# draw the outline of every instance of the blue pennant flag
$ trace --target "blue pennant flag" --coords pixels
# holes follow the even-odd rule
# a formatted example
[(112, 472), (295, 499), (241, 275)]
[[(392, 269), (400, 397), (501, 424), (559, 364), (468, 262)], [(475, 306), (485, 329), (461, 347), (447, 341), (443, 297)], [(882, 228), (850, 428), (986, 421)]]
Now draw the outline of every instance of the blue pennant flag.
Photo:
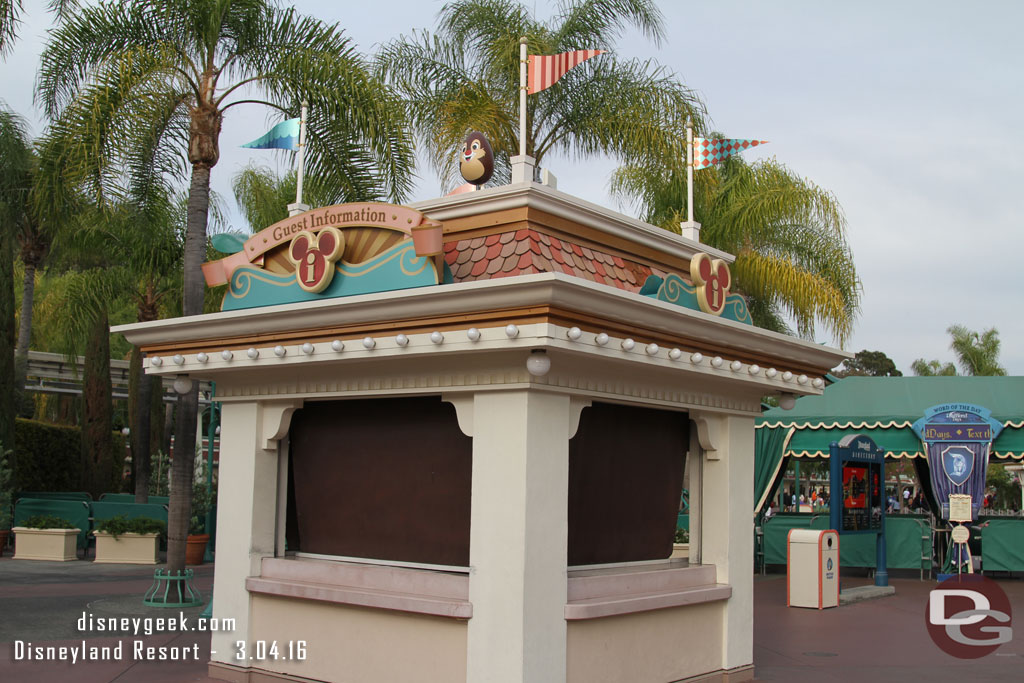
[(300, 118), (294, 118), (282, 122), (276, 125), (268, 132), (259, 138), (241, 146), (245, 148), (298, 150), (298, 145), (300, 126)]

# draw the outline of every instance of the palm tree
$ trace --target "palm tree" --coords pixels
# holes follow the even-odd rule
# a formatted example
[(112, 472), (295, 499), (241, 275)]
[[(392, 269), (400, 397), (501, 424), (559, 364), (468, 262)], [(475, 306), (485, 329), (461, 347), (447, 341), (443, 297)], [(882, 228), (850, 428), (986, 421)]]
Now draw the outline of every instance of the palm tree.
[[(17, 37), (17, 29), (23, 9), (22, 0), (0, 0), (0, 54), (5, 56), (9, 54)], [(77, 0), (49, 0), (48, 9), (55, 13), (58, 21), (69, 11), (77, 5)]]
[(922, 358), (912, 362), (911, 367), (913, 373), (917, 376), (955, 376), (957, 373), (955, 366), (948, 362), (944, 364), (937, 360), (926, 361)]
[[(206, 255), (211, 171), (219, 159), (219, 137), (226, 114), (237, 106), (256, 103), (285, 116), (296, 117), (304, 100), (310, 105), (307, 159), (311, 173), (336, 180), (336, 185), (358, 187), (397, 199), (409, 190), (413, 158), (405, 127), (404, 110), (373, 75), (339, 28), (279, 7), (268, 0), (132, 0), (78, 8), (54, 31), (43, 53), (38, 82), (38, 100), (60, 136), (73, 141), (65, 146), (64, 166), (75, 178), (88, 183), (96, 197), (112, 193), (128, 181), (143, 182), (159, 171), (190, 176), (184, 254), (183, 314), (203, 313), (204, 283), (200, 266)], [(169, 516), (168, 571), (184, 569), (185, 540), (189, 523), (198, 400), (196, 384), (180, 399), (176, 452), (172, 472), (173, 497)]]
[[(518, 154), (519, 42), (525, 35), (530, 54), (555, 54), (578, 49), (611, 49), (627, 27), (637, 27), (648, 38), (659, 42), (664, 36), (662, 16), (652, 0), (572, 0), (563, 4), (549, 23), (537, 22), (523, 4), (510, 0), (459, 0), (441, 8), (437, 33), (418, 32), (385, 45), (378, 58), (381, 71), (407, 99), (416, 131), (444, 185), (450, 187), (456, 174), (455, 152), (469, 130), (481, 131), (490, 141), (497, 161), (495, 183), (508, 181), (508, 157)], [(528, 98), (528, 130), (525, 151), (540, 164), (548, 153), (561, 152), (583, 157), (609, 153), (624, 162), (671, 159), (685, 151), (685, 123), (688, 116), (697, 117), (702, 108), (695, 95), (678, 81), (673, 74), (651, 62), (620, 61), (608, 53), (569, 71), (557, 84)]]
[[(787, 317), (792, 319), (800, 336), (812, 339), (817, 323), (825, 327), (842, 346), (850, 337), (859, 307), (861, 288), (846, 235), (846, 220), (834, 195), (797, 175), (774, 159), (749, 163), (734, 155), (716, 166), (696, 172), (694, 190), (695, 217), (702, 225), (700, 241), (736, 255), (732, 268), (736, 289), (746, 297), (755, 325), (788, 333)], [(646, 221), (678, 233), (686, 211), (686, 171), (677, 164), (659, 169), (648, 165), (631, 165), (620, 168), (613, 177), (612, 192), (621, 198), (637, 202)]]
[(23, 387), (18, 385), (14, 361), (15, 350), (14, 319), (14, 288), (13, 275), (15, 227), (23, 215), (28, 190), (26, 182), (31, 164), (31, 153), (25, 142), (27, 138), (25, 121), (6, 109), (0, 109), (0, 443), (11, 449), (14, 443), (14, 420), (17, 402), (16, 398)]
[(962, 325), (952, 325), (946, 330), (951, 336), (951, 348), (957, 356), (957, 361), (965, 374), (973, 376), (1006, 376), (1006, 370), (998, 362), (1000, 347), (998, 332), (994, 327), (980, 333), (972, 331)]
[[(1008, 373), (998, 362), (1000, 347), (998, 332), (994, 327), (980, 333), (973, 331), (962, 325), (952, 325), (946, 330), (951, 337), (950, 348), (954, 351), (963, 376), (1004, 376)], [(915, 374), (920, 376), (957, 375), (957, 370), (951, 362), (943, 364), (936, 360), (926, 361), (922, 358), (914, 361), (911, 367)]]
[[(252, 229), (256, 232), (288, 216), (287, 206), (296, 196), (297, 174), (293, 169), (280, 176), (268, 167), (250, 163), (232, 178), (232, 188), (235, 200)], [(303, 183), (303, 200), (313, 206), (327, 206), (340, 203), (373, 200), (372, 196), (364, 194), (351, 194), (348, 188), (330, 187), (318, 177), (306, 174)]]

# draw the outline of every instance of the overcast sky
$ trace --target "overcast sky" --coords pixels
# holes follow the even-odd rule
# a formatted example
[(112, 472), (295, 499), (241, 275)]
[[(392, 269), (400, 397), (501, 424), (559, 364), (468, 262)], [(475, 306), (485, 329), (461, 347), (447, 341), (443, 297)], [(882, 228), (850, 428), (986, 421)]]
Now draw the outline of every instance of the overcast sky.
[[(771, 156), (836, 195), (845, 210), (855, 261), (864, 286), (863, 309), (848, 350), (884, 350), (907, 375), (915, 357), (954, 361), (945, 328), (958, 323), (976, 330), (997, 327), (1002, 343), (1001, 361), (1011, 374), (1024, 375), (1024, 233), (1017, 194), (1024, 185), (1023, 143), (1019, 131), (1024, 102), (1024, 50), (1018, 34), (1024, 22), (1024, 4), (1010, 0), (979, 2), (861, 0), (857, 2), (706, 0), (702, 2), (662, 1), (668, 38), (660, 47), (630, 33), (615, 48), (619, 58), (651, 58), (670, 69), (705, 100), (714, 128), (730, 137), (767, 139), (772, 143), (744, 153), (748, 160)], [(303, 0), (293, 3), (301, 11), (341, 25), (364, 53), (373, 53), (381, 43), (414, 29), (432, 28), (442, 3), (423, 0), (389, 0), (385, 3), (322, 2)], [(0, 67), (0, 97), (43, 130), (31, 104), (35, 69), (51, 16), (30, 9), (17, 48)], [(221, 137), (222, 159), (213, 172), (215, 190), (230, 198), (229, 178), (256, 153), (237, 146), (266, 132), (266, 112), (235, 107)], [(614, 164), (609, 158), (581, 162), (548, 159), (562, 191), (614, 207), (605, 190)], [(429, 168), (422, 168), (413, 200), (436, 197), (441, 188)], [(526, 2), (542, 18), (550, 17), (554, 2)]]

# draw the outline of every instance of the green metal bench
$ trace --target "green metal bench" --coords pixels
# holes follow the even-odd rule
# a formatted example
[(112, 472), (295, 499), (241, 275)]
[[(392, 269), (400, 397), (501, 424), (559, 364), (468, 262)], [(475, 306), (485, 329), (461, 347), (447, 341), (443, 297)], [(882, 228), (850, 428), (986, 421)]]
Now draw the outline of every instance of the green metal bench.
[(118, 502), (97, 501), (92, 503), (92, 516), (94, 523), (120, 516), (130, 519), (145, 517), (161, 520), (166, 524), (168, 520), (168, 511), (165, 505), (154, 503), (141, 504)]
[(24, 521), (35, 515), (52, 515), (66, 519), (71, 523), (73, 528), (81, 529), (77, 539), (77, 548), (86, 548), (88, 544), (90, 528), (90, 510), (89, 503), (84, 501), (25, 498), (19, 498), (15, 505), (14, 522), (13, 527), (22, 526)]
[[(135, 504), (135, 495), (128, 493), (105, 493), (100, 496), (99, 501), (107, 503), (124, 503)], [(169, 496), (164, 496), (150, 495), (147, 503), (152, 504), (169, 505)]]
[(47, 500), (64, 500), (92, 502), (93, 498), (88, 492), (19, 492), (14, 496), (15, 500), (23, 498)]

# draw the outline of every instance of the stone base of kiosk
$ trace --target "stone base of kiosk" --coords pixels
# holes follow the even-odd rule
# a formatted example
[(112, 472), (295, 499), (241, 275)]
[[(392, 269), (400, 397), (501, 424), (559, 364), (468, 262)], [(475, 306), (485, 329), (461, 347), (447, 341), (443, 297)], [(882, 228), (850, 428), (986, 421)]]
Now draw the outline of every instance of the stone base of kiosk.
[[(467, 679), (468, 622), (474, 613), (468, 598), (469, 575), (305, 558), (265, 558), (260, 575), (245, 582), (252, 599), (251, 631), (253, 642), (274, 643), (282, 654), (296, 637), (304, 639), (305, 661), (288, 661), (284, 658), (248, 662), (251, 668), (211, 663), (210, 676), (229, 681), (295, 680), (306, 681), (332, 680), (341, 671), (354, 680), (408, 680), (448, 682)], [(712, 678), (686, 678), (687, 673), (713, 671), (722, 654), (718, 634), (732, 587), (717, 583), (714, 565), (688, 566), (685, 561), (670, 560), (633, 566), (570, 570), (567, 577), (566, 630), (567, 681), (629, 681), (740, 680), (741, 671), (713, 673)]]

